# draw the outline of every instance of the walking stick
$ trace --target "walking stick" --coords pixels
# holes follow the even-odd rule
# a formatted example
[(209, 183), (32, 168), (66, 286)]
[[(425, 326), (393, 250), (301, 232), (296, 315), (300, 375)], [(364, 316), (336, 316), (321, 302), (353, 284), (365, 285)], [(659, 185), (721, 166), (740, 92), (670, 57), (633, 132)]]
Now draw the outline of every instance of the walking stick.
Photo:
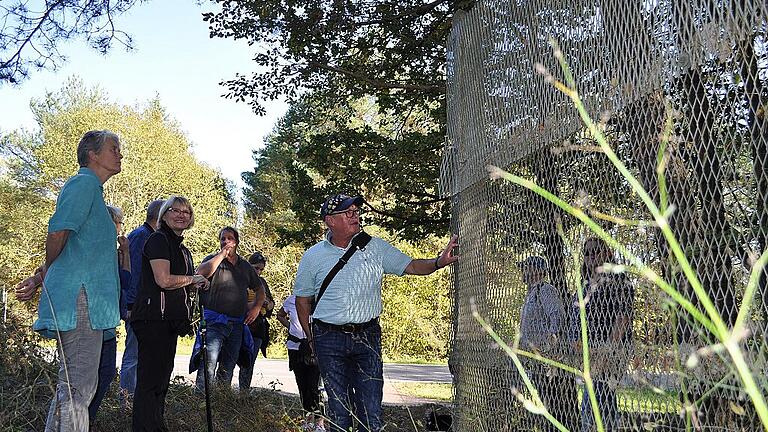
[(203, 374), (204, 374), (204, 389), (206, 404), (206, 415), (208, 432), (213, 432), (213, 428), (211, 408), (209, 386), (209, 380), (207, 364), (207, 354), (206, 323), (204, 316), (204, 308), (201, 301), (199, 301), (200, 325), (201, 346)]

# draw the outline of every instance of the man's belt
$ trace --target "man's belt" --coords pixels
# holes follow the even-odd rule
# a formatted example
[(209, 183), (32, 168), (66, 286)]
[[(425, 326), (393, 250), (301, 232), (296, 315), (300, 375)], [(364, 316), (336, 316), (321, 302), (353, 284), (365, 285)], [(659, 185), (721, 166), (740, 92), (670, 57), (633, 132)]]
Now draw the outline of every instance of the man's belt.
[(300, 338), (294, 335), (289, 332), (287, 338), (290, 341), (297, 343), (301, 343), (302, 341), (306, 341), (306, 338)]
[(327, 323), (317, 319), (313, 319), (313, 323), (316, 323), (318, 326), (337, 331), (345, 333), (357, 333), (363, 331), (372, 326), (378, 323), (378, 317), (367, 322), (361, 323), (349, 323), (340, 325)]

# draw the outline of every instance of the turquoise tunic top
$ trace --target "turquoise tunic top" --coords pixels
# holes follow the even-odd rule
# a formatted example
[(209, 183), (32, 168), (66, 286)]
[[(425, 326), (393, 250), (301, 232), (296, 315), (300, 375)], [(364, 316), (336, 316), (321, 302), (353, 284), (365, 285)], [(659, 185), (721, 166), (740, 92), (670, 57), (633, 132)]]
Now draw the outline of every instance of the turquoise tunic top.
[(116, 229), (104, 202), (102, 184), (93, 171), (87, 168), (81, 168), (76, 175), (67, 180), (58, 197), (55, 211), (49, 221), (48, 232), (70, 231), (63, 249), (47, 270), (39, 303), (39, 317), (32, 328), (47, 337), (55, 337), (56, 331), (73, 330), (76, 326), (76, 302), (80, 290), (84, 289), (87, 297), (91, 326), (94, 330), (115, 328), (119, 322), (119, 280), (116, 245)]

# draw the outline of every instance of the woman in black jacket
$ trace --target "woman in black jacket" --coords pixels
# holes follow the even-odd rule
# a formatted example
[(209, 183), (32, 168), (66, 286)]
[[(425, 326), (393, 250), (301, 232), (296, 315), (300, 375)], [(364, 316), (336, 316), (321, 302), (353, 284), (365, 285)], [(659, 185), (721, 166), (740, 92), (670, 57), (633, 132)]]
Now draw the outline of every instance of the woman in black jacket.
[[(606, 264), (616, 263), (612, 249), (602, 239), (591, 237), (586, 240), (582, 249), (583, 259), (581, 274), (584, 287), (584, 298), (591, 371), (596, 398), (605, 432), (619, 430), (621, 417), (619, 412), (616, 389), (627, 371), (627, 365), (632, 352), (632, 328), (634, 301), (634, 290), (624, 274), (615, 274), (601, 268)], [(571, 331), (576, 352), (582, 353), (579, 301), (576, 295), (572, 307)], [(596, 425), (591, 404), (585, 388), (581, 409), (582, 419), (582, 432), (592, 432), (596, 430)]]
[(194, 211), (186, 198), (172, 195), (159, 209), (159, 229), (150, 235), (144, 246), (142, 261), (142, 278), (137, 298), (132, 309), (131, 324), (138, 340), (138, 356), (137, 381), (134, 398), (132, 426), (134, 431), (167, 431), (163, 415), (166, 395), (173, 369), (178, 335), (188, 334), (191, 328), (192, 304), (195, 288), (207, 288), (207, 281), (202, 275), (195, 275), (190, 251), (182, 244), (184, 231), (194, 224)]

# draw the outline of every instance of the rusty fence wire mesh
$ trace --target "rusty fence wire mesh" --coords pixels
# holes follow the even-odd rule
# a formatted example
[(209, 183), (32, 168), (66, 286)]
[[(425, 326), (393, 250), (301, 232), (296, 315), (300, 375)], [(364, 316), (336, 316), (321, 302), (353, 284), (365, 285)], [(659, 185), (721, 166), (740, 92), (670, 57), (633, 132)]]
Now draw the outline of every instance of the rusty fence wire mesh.
[[(663, 292), (639, 276), (601, 272), (603, 262), (623, 263), (621, 255), (595, 239), (584, 225), (532, 192), (508, 182), (489, 180), (486, 166), (492, 164), (528, 179), (592, 214), (611, 235), (646, 262), (696, 305), (700, 305), (658, 228), (637, 221), (651, 221), (651, 215), (585, 129), (572, 102), (535, 71), (537, 62), (559, 79), (563, 77), (548, 40), (556, 39), (576, 78), (578, 90), (591, 116), (601, 121), (611, 146), (657, 203), (661, 200), (660, 177), (664, 180), (672, 211), (668, 222), (721, 317), (731, 326), (736, 318), (755, 257), (765, 250), (768, 237), (768, 6), (764, 0), (734, 1), (683, 1), (481, 0), (455, 16), (448, 52), (448, 135), (441, 174), (441, 194), (452, 199), (455, 229), (459, 232), (462, 258), (454, 270), (454, 327), (450, 363), (454, 374), (456, 414), (453, 429), (463, 431), (551, 430), (547, 423), (524, 409), (519, 399), (529, 396), (513, 363), (472, 316), (472, 303), (503, 340), (565, 363), (581, 369), (576, 287), (584, 288), (590, 353), (598, 400), (606, 430), (764, 430), (725, 355), (716, 349), (699, 351), (716, 342)], [(549, 410), (570, 430), (592, 430), (594, 421), (582, 404), (585, 395), (580, 378), (532, 360), (522, 361)], [(740, 343), (761, 389), (766, 395), (766, 324), (768, 320), (768, 290), (764, 271), (749, 317), (748, 331)], [(657, 175), (659, 150), (666, 129), (668, 133), (663, 176)]]

